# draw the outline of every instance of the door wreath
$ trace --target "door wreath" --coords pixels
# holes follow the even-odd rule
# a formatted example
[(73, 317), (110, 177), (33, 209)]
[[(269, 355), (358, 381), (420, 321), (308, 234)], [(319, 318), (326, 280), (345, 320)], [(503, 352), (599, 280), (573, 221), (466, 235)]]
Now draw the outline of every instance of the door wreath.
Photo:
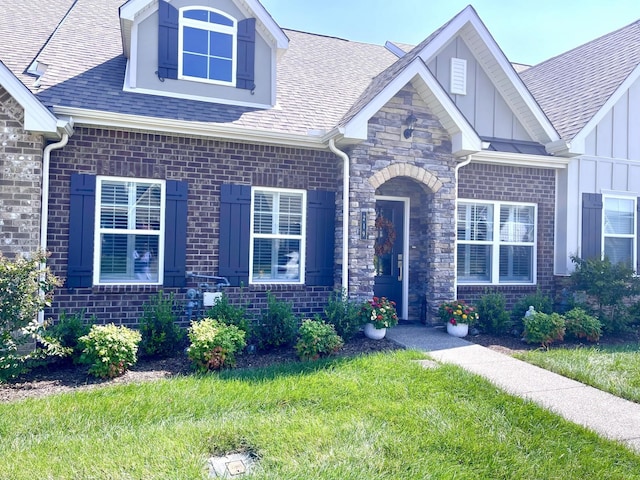
[(381, 256), (391, 252), (396, 238), (396, 233), (394, 225), (391, 221), (380, 214), (376, 219), (375, 226), (379, 233), (379, 235), (375, 242), (374, 249), (375, 256)]

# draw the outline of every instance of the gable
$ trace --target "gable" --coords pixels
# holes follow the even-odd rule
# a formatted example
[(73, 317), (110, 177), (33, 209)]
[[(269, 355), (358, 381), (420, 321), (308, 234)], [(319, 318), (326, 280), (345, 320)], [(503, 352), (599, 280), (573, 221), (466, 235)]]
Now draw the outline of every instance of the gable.
[[(466, 119), (473, 127), (480, 137), (486, 137), (525, 141), (533, 140), (512, 110), (460, 35), (456, 35), (428, 64), (428, 68), (435, 77)], [(457, 71), (461, 72), (456, 76), (456, 67), (460, 64), (466, 67)], [(452, 89), (461, 82), (465, 83), (464, 88)], [(463, 91), (463, 94), (453, 93)]]
[(128, 91), (204, 101), (262, 108), (267, 108), (275, 105), (276, 42), (267, 40), (256, 27), (256, 18), (236, 5), (233, 0), (174, 0), (170, 2), (162, 0), (153, 8), (145, 8), (134, 18), (131, 30), (131, 41), (124, 90)]

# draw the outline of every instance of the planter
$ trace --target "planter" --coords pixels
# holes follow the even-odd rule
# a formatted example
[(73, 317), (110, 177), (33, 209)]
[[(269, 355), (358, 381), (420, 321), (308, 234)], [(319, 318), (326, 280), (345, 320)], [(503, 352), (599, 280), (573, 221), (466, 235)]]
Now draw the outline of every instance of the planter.
[(458, 323), (456, 326), (447, 321), (447, 333), (453, 336), (461, 338), (467, 336), (469, 327), (469, 325), (467, 324)]
[(366, 323), (364, 326), (364, 333), (366, 337), (375, 340), (379, 340), (385, 337), (386, 333), (386, 328), (377, 328), (371, 323)]

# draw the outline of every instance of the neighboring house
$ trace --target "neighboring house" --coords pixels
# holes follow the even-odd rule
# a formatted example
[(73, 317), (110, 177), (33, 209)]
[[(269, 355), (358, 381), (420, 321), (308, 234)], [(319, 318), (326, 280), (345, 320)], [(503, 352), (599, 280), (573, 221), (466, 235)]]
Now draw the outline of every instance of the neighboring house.
[[(627, 99), (628, 110), (611, 116), (638, 128), (638, 62), (612, 86), (601, 105), (587, 111), (558, 80), (545, 89), (545, 63), (520, 72), (530, 91), (470, 6), (414, 48), (393, 44), (378, 46), (280, 28), (257, 0), (60, 0), (9, 0), (0, 23), (0, 220), (4, 253), (28, 252), (42, 246), (51, 252), (50, 267), (66, 280), (48, 314), (81, 309), (103, 321), (136, 324), (144, 301), (161, 289), (183, 299), (192, 281), (187, 272), (228, 277), (230, 297), (248, 302), (255, 311), (264, 307), (267, 290), (293, 303), (297, 314), (320, 313), (331, 291), (345, 288), (353, 299), (383, 294), (397, 301), (401, 318), (435, 322), (438, 303), (455, 297), (476, 300), (487, 288), (503, 292), (512, 301), (539, 288), (552, 294), (556, 274), (566, 275), (573, 246), (580, 255), (579, 194), (570, 186), (589, 157), (574, 158), (576, 133), (586, 146), (595, 144), (589, 135), (607, 116), (599, 113), (615, 95), (614, 110)], [(600, 250), (616, 250), (628, 238), (604, 227)], [(615, 196), (589, 187), (578, 193), (605, 194), (605, 213), (613, 209), (610, 199), (639, 188), (614, 184)], [(638, 138), (629, 131), (625, 157), (637, 160)], [(589, 72), (589, 81), (598, 84), (601, 73), (614, 76), (611, 67)], [(562, 103), (545, 96), (555, 88), (568, 97)], [(632, 162), (610, 162), (612, 175)]]

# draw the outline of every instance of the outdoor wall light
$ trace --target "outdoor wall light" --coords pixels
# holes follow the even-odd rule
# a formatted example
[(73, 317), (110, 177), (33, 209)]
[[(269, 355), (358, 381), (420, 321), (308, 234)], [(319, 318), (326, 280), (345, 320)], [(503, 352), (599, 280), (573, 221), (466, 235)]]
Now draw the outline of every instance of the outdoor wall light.
[(415, 125), (417, 121), (417, 117), (412, 113), (410, 113), (405, 122), (408, 128), (404, 129), (403, 135), (405, 139), (409, 139), (412, 135), (413, 134)]

